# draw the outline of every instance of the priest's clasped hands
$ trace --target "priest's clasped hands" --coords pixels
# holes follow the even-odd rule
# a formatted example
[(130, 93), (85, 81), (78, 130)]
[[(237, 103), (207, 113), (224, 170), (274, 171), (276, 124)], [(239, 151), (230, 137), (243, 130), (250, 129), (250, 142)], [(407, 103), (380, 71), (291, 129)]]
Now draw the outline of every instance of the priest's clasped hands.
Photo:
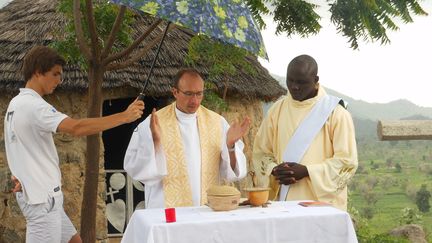
[(288, 185), (297, 183), (297, 182), (305, 177), (309, 176), (309, 174), (306, 166), (297, 163), (291, 162), (284, 162), (274, 167), (271, 174), (279, 181), (279, 184)]

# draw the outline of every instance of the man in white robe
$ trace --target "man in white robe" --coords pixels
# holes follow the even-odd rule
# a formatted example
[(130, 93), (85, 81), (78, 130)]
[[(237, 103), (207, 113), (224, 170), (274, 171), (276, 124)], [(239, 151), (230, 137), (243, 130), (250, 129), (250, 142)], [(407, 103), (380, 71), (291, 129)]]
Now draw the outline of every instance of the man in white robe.
[[(253, 170), (259, 182), (264, 183), (270, 179), (271, 199), (294, 200), (313, 200), (327, 202), (343, 210), (347, 210), (347, 182), (353, 176), (358, 165), (354, 128), (351, 116), (344, 106), (336, 104), (323, 120), (324, 124), (317, 128), (317, 132), (304, 151), (288, 151), (292, 153), (301, 153), (299, 161), (288, 161), (285, 157), (297, 157), (290, 154), (286, 155), (285, 150), (288, 144), (301, 125), (312, 112), (313, 108), (327, 95), (324, 89), (319, 86), (318, 67), (316, 61), (308, 55), (302, 55), (293, 59), (288, 66), (286, 80), (289, 93), (286, 97), (278, 101), (271, 107), (254, 140), (253, 157)], [(301, 131), (295, 143), (304, 142), (304, 137), (315, 127), (308, 127)], [(314, 117), (313, 121), (318, 120), (319, 116)], [(286, 185), (290, 189), (283, 190)]]
[(176, 100), (173, 104), (167, 106), (157, 112), (154, 110), (148, 118), (139, 124), (132, 136), (125, 155), (124, 168), (131, 177), (145, 184), (145, 199), (147, 208), (162, 207), (197, 206), (205, 204), (207, 199), (206, 192), (211, 185), (220, 184), (224, 181), (234, 181), (243, 178), (246, 174), (246, 160), (243, 150), (244, 145), (240, 138), (246, 134), (250, 125), (250, 121), (247, 117), (241, 122), (235, 122), (230, 126), (222, 116), (200, 105), (204, 95), (204, 82), (199, 73), (193, 69), (184, 69), (179, 72), (174, 79), (174, 86), (172, 92)]

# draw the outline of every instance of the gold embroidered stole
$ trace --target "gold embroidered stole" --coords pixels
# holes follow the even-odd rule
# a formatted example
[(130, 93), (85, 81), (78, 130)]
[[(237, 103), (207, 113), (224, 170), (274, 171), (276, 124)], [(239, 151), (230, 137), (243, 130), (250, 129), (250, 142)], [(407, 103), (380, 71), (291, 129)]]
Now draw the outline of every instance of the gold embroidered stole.
[[(192, 195), (182, 140), (175, 111), (176, 102), (162, 109), (157, 112), (162, 134), (161, 142), (166, 155), (167, 163), (167, 175), (163, 180), (163, 187), (166, 207), (172, 207), (193, 206)], [(200, 141), (201, 153), (201, 206), (207, 202), (207, 196), (206, 191), (212, 185), (218, 183), (222, 136), (221, 117), (216, 113), (201, 106), (197, 112), (197, 118)]]

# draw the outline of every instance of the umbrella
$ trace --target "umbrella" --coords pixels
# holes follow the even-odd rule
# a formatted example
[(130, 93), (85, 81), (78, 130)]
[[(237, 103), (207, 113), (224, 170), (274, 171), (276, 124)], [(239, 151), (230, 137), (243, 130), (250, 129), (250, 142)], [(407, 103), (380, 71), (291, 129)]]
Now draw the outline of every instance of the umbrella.
[(255, 23), (248, 8), (244, 4), (242, 0), (109, 0), (110, 2), (134, 8), (169, 21), (169, 23), (165, 30), (164, 35), (158, 47), (155, 58), (152, 63), (151, 68), (144, 85), (143, 91), (140, 96), (143, 94), (150, 77), (162, 43), (164, 39), (170, 23), (185, 27), (198, 34), (204, 34), (215, 39), (244, 49), (254, 54), (262, 57), (268, 59), (259, 29)]

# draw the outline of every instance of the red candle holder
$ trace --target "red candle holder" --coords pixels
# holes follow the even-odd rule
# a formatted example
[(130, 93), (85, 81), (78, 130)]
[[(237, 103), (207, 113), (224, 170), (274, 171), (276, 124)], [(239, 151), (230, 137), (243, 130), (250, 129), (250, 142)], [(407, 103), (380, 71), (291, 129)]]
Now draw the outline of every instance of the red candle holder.
[(166, 208), (165, 210), (166, 222), (169, 223), (176, 222), (176, 215), (175, 208)]

